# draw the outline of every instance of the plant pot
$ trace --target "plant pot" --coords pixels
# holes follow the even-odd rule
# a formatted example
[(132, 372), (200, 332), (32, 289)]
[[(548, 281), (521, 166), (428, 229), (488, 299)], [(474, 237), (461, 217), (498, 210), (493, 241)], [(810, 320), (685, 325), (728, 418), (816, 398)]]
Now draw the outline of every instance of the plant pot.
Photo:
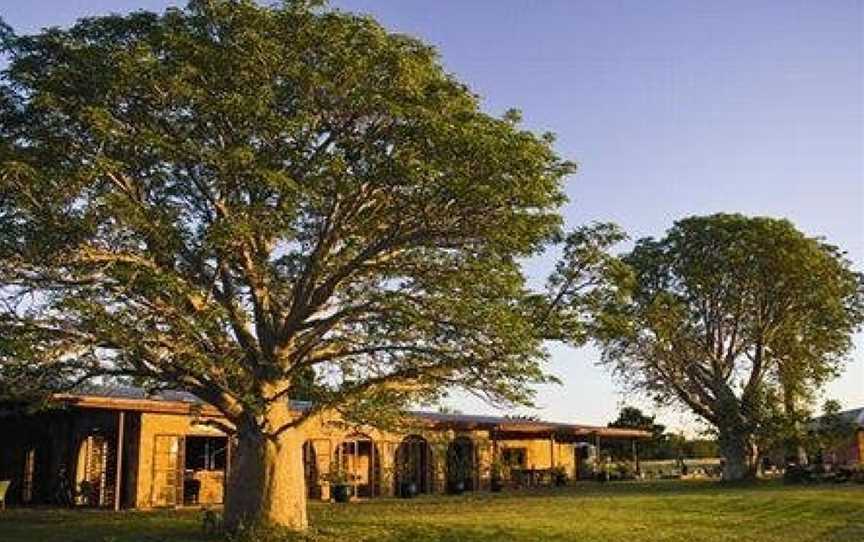
[(333, 484), (332, 487), (333, 498), (335, 502), (340, 503), (349, 503), (352, 492), (352, 486), (348, 484)]
[(400, 485), (400, 489), (399, 493), (400, 497), (405, 498), (414, 498), (418, 493), (417, 483), (413, 482), (402, 482)]

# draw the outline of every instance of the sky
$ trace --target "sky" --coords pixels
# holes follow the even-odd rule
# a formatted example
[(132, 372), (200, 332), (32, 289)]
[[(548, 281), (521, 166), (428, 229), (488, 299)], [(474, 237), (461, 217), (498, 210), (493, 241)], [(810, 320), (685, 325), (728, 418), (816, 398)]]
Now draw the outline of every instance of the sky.
[[(614, 0), (331, 0), (332, 7), (372, 15), (392, 31), (409, 34), (437, 47), (443, 65), (482, 97), (484, 110), (495, 115), (514, 107), (522, 110), (526, 128), (556, 133), (558, 153), (579, 163), (580, 171), (568, 181), (569, 204), (563, 209), (568, 227), (596, 220), (617, 222), (634, 238), (661, 235), (679, 217), (723, 211), (788, 218), (807, 234), (821, 236), (845, 249), (858, 270), (864, 271), (864, 0), (721, 2)], [(537, 410), (518, 410), (553, 420), (602, 424), (612, 420), (622, 403), (646, 407), (672, 428), (691, 432), (697, 427), (687, 414), (668, 408), (657, 410), (641, 399), (627, 395), (597, 363), (600, 354), (592, 348), (552, 347), (550, 368), (565, 384), (538, 389)], [(0, 15), (19, 33), (30, 33), (47, 26), (66, 26), (83, 16), (143, 9), (158, 11), (180, 2), (165, 0), (0, 0)], [(848, 408), (864, 405), (864, 336), (859, 334), (847, 371), (825, 391)], [(554, 261), (551, 255), (528, 262), (526, 269), (533, 282), (540, 284)], [(491, 407), (461, 395), (452, 399), (451, 406), (466, 412), (492, 412)]]

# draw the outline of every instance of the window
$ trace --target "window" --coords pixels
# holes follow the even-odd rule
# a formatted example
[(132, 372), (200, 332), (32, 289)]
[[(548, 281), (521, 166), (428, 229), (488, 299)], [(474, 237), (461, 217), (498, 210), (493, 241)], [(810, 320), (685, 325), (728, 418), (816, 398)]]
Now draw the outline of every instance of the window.
[(186, 437), (186, 451), (185, 466), (186, 470), (201, 471), (218, 471), (225, 470), (226, 466), (226, 459), (227, 437)]
[(525, 467), (527, 463), (527, 452), (526, 448), (504, 448), (502, 451), (502, 460), (504, 464), (510, 467)]

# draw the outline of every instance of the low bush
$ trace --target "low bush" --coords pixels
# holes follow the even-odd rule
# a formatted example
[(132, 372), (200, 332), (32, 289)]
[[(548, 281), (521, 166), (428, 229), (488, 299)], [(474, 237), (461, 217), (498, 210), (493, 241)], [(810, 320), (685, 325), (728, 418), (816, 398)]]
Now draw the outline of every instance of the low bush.
[(794, 464), (791, 464), (786, 467), (783, 478), (785, 483), (793, 484), (797, 484), (809, 482), (813, 480), (813, 474), (807, 466)]
[(796, 465), (792, 464), (787, 466), (784, 473), (784, 482), (793, 484), (798, 483), (813, 483), (826, 482), (845, 483), (849, 482), (864, 483), (864, 464), (833, 466), (819, 463), (812, 465)]

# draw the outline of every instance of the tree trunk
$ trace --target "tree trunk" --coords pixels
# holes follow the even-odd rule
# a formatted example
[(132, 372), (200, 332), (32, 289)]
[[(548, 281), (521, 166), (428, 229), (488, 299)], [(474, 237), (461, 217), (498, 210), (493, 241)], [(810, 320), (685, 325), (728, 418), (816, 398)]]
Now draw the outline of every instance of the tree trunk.
[[(232, 463), (224, 516), (224, 526), (230, 533), (249, 526), (278, 526), (300, 531), (307, 528), (306, 497), (302, 458), (303, 437), (300, 431), (294, 428), (286, 430), (276, 437), (269, 437), (251, 421), (238, 426), (238, 441), (236, 457)], [(273, 423), (267, 423), (268, 427), (275, 428), (284, 421), (287, 411), (273, 416)]]
[(785, 441), (785, 455), (784, 459), (787, 463), (791, 462), (800, 465), (806, 465), (808, 461), (807, 453), (802, 444), (802, 438), (803, 432), (797, 416), (796, 401), (796, 397), (793, 391), (791, 384), (784, 379), (782, 382), (784, 411), (788, 418), (793, 420), (793, 436)]
[(753, 448), (747, 435), (743, 435), (739, 432), (732, 430), (721, 430), (718, 442), (721, 454), (726, 462), (723, 464), (722, 481), (737, 481), (746, 480), (752, 478), (754, 474), (752, 462), (752, 458)]
[(797, 465), (806, 465), (810, 462), (805, 447), (801, 445), (800, 440), (795, 444), (797, 444), (795, 449), (796, 455)]
[(750, 454), (748, 460), (750, 468), (750, 477), (754, 479), (762, 476), (763, 474), (762, 456), (760, 453), (759, 447), (754, 443), (752, 443), (750, 449)]

